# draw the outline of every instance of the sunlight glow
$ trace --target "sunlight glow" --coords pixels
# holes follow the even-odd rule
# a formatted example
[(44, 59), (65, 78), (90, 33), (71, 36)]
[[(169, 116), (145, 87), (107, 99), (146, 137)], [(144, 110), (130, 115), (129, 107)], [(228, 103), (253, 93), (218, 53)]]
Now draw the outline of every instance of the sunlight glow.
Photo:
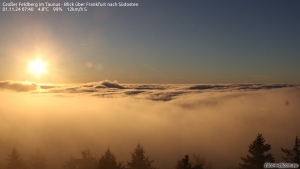
[(31, 73), (32, 72), (36, 74), (36, 75), (40, 75), (41, 73), (45, 72), (45, 63), (41, 62), (43, 61), (37, 60), (35, 61), (30, 63), (29, 68)]

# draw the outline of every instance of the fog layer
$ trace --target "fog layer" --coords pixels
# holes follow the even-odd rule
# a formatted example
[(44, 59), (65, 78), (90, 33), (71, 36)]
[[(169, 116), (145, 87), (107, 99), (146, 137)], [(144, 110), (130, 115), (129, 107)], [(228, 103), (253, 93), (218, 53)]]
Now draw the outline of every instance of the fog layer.
[[(80, 152), (85, 149), (90, 148), (96, 158), (101, 156), (108, 147), (112, 150), (119, 160), (125, 162), (130, 161), (131, 153), (139, 141), (146, 149), (146, 155), (155, 160), (154, 165), (162, 169), (174, 168), (178, 159), (183, 158), (185, 154), (198, 154), (211, 162), (214, 168), (224, 168), (228, 166), (237, 166), (241, 156), (246, 157), (249, 144), (253, 141), (258, 133), (262, 133), (267, 143), (271, 144), (276, 161), (282, 162), (280, 147), (287, 148), (293, 148), (295, 136), (300, 134), (300, 112), (300, 89), (295, 87), (279, 89), (243, 91), (239, 90), (199, 91), (190, 91), (176, 96), (166, 102), (153, 101), (153, 93), (160, 93), (161, 89), (152, 89), (148, 96), (146, 90), (142, 96), (128, 95), (124, 98), (122, 94), (115, 94), (112, 98), (102, 97), (96, 97), (79, 93), (67, 94), (58, 92), (54, 93), (43, 93), (0, 91), (0, 141), (1, 149), (0, 156), (1, 162), (5, 163), (5, 159), (11, 151), (12, 147), (16, 147), (21, 155), (26, 160), (33, 154), (36, 148), (40, 148), (47, 157), (49, 168), (60, 168), (64, 162), (71, 156), (80, 157)], [(119, 90), (124, 90), (123, 86), (115, 84)], [(107, 87), (112, 85), (106, 83)]]

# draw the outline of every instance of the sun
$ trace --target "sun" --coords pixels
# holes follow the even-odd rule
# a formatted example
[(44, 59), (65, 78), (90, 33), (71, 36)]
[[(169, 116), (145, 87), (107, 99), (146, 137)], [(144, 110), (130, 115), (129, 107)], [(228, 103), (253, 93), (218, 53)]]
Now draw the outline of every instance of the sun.
[(41, 62), (43, 61), (37, 60), (35, 61), (30, 63), (29, 68), (31, 73), (32, 72), (36, 74), (36, 75), (40, 75), (41, 73), (45, 72), (45, 65), (46, 67), (45, 63)]

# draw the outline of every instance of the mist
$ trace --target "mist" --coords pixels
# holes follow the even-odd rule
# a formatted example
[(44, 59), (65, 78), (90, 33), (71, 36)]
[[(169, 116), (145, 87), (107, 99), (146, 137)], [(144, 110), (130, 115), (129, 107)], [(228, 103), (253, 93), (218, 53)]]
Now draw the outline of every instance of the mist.
[[(215, 168), (237, 167), (242, 162), (240, 157), (245, 157), (248, 153), (248, 146), (255, 138), (258, 133), (262, 133), (267, 143), (271, 144), (272, 148), (270, 152), (274, 154), (275, 162), (282, 162), (284, 154), (280, 151), (280, 147), (287, 148), (293, 148), (295, 136), (300, 134), (299, 114), (300, 106), (300, 87), (285, 87), (268, 90), (267, 89), (255, 90), (221, 89), (217, 91), (205, 90), (190, 90), (186, 92), (172, 88), (172, 92), (163, 92), (159, 89), (132, 91), (123, 91), (125, 87), (118, 85), (105, 85), (109, 86), (117, 86), (117, 89), (111, 89), (102, 93), (84, 92), (75, 92), (69, 93), (63, 92), (66, 88), (53, 92), (53, 88), (49, 89), (39, 89), (33, 92), (17, 92), (6, 90), (0, 90), (0, 131), (1, 135), (0, 142), (2, 149), (0, 155), (1, 163), (4, 163), (13, 146), (17, 148), (19, 153), (27, 161), (38, 147), (48, 160), (48, 169), (61, 168), (64, 163), (70, 156), (79, 157), (82, 150), (89, 148), (95, 157), (99, 158), (108, 147), (113, 151), (119, 161), (127, 162), (131, 160), (131, 153), (139, 142), (143, 145), (149, 158), (156, 161), (152, 164), (162, 169), (174, 169), (178, 159), (182, 159), (187, 154), (191, 155), (195, 153), (205, 158)], [(166, 96), (170, 99), (157, 99)]]

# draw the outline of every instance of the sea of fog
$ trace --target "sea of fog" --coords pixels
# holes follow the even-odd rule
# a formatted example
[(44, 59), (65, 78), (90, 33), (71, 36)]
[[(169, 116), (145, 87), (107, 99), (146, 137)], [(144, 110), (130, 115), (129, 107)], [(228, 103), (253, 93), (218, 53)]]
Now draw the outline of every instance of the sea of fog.
[(211, 163), (214, 169), (221, 169), (229, 167), (237, 167), (242, 161), (240, 157), (245, 157), (248, 153), (248, 147), (260, 132), (268, 143), (273, 147), (270, 152), (274, 154), (276, 162), (283, 162), (281, 148), (293, 148), (296, 135), (300, 136), (300, 86), (296, 84), (225, 84), (213, 85), (209, 84), (203, 85), (189, 84), (183, 85), (161, 84), (121, 84), (107, 80), (99, 82), (83, 84), (63, 85), (39, 84), (27, 82), (5, 81), (0, 82), (0, 144), (1, 148), (0, 155), (0, 163), (4, 164), (13, 147), (16, 147), (21, 156), (27, 161), (34, 153), (36, 148), (40, 148), (42, 152), (47, 157), (49, 169), (59, 169), (71, 156), (81, 158), (80, 152), (89, 148), (95, 157), (99, 158), (108, 147), (116, 156), (118, 161), (123, 161), (124, 165), (131, 160), (131, 154), (138, 143), (142, 144), (150, 160), (156, 160), (153, 164), (161, 169), (174, 169), (178, 159), (182, 159), (187, 154), (191, 156), (196, 154), (204, 158)]

